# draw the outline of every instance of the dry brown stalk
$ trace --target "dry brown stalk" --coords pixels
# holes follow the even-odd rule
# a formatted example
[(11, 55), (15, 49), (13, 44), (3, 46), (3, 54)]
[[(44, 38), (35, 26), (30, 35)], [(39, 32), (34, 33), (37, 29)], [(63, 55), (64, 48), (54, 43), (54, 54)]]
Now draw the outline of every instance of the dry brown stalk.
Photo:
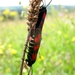
[[(29, 30), (26, 42), (24, 48), (23, 52), (21, 65), (20, 68), (20, 75), (22, 75), (22, 74), (24, 63), (25, 54), (29, 40), (30, 35), (32, 27), (33, 28), (35, 28), (38, 18), (40, 6), (42, 0), (29, 0), (30, 4), (29, 3), (28, 14), (27, 20), (28, 19), (27, 21), (28, 29)], [(25, 66), (26, 66), (26, 65), (25, 64)]]

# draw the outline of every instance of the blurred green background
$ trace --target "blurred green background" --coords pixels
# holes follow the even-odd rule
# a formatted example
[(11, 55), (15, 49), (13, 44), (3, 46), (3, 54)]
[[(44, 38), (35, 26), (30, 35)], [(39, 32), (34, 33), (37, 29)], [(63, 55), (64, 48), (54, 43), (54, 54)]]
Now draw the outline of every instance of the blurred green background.
[[(50, 6), (50, 10), (48, 7), (48, 14), (47, 14), (43, 29), (42, 36), (42, 40), (41, 44), (37, 58), (36, 62), (35, 63), (33, 66), (33, 75), (65, 75), (75, 75), (75, 10), (73, 9), (67, 10), (69, 9), (65, 9), (65, 7), (59, 6), (57, 6), (61, 8), (59, 9), (55, 9), (54, 7)], [(12, 11), (12, 12), (8, 9), (4, 10), (6, 11), (0, 12), (0, 75), (19, 75), (21, 59), (24, 46), (28, 32), (27, 30), (26, 17), (27, 16), (26, 11), (23, 12), (19, 15), (17, 11)], [(23, 72), (23, 75), (26, 75), (25, 69)], [(23, 8), (26, 9), (26, 7)]]

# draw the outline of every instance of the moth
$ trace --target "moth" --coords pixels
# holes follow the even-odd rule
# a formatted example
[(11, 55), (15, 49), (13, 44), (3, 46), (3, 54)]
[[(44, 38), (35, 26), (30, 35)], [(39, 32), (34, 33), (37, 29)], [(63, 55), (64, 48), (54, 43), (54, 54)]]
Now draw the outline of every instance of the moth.
[(45, 19), (47, 12), (46, 7), (42, 6), (41, 5), (39, 12), (37, 23), (36, 22), (35, 28), (32, 28), (29, 39), (29, 45), (27, 55), (27, 59), (25, 60), (28, 66), (31, 67), (35, 62), (36, 61), (38, 52), (40, 47), (42, 35), (41, 36), (42, 32), (42, 31)]

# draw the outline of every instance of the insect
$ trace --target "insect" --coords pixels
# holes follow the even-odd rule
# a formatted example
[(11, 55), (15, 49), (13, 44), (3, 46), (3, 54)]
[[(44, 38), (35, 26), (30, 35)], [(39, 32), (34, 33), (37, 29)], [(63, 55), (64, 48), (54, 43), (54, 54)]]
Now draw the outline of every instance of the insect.
[[(52, 0), (48, 3), (48, 5), (44, 6), (43, 4), (42, 6), (40, 5), (43, 0), (28, 0), (30, 1), (29, 4), (28, 15), (27, 20), (28, 30), (28, 34), (24, 48), (23, 52), (21, 65), (20, 70), (20, 75), (22, 75), (22, 73), (23, 67), (27, 68), (25, 69), (32, 68), (32, 66), (35, 62), (36, 61), (38, 52), (40, 47), (42, 36), (42, 30), (44, 23), (47, 12), (46, 7), (47, 9), (47, 6), (51, 3)], [(25, 56), (26, 52), (27, 54), (27, 59)], [(32, 74), (30, 70), (30, 73), (27, 74), (30, 75)], [(27, 48), (28, 46), (28, 50)]]
[(27, 56), (27, 60), (26, 58), (27, 65), (31, 67), (35, 62), (37, 57), (38, 52), (40, 45), (42, 36), (41, 33), (42, 35), (42, 30), (44, 23), (46, 15), (47, 12), (46, 7), (42, 7), (44, 6), (40, 7), (40, 12), (38, 16), (38, 21), (37, 19), (36, 27), (31, 30), (31, 33), (29, 39), (29, 46)]

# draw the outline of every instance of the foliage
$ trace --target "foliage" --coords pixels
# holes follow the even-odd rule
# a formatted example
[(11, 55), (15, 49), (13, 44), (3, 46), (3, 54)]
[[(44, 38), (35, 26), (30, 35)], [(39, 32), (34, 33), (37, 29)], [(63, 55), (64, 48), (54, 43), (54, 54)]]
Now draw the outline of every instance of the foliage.
[(14, 20), (17, 19), (18, 15), (18, 12), (14, 11), (9, 11), (11, 10), (7, 9), (3, 11), (0, 16), (0, 22), (9, 20), (10, 19)]
[[(75, 18), (72, 14), (69, 14), (69, 12), (64, 12), (66, 11), (61, 12), (55, 11), (54, 8), (52, 12), (51, 10), (51, 16), (49, 13), (48, 15), (45, 22), (42, 34), (42, 40), (38, 55), (36, 62), (33, 66), (33, 73), (34, 71), (33, 75), (38, 75), (36, 74), (41, 75), (75, 75), (75, 22), (74, 18)], [(17, 24), (15, 20), (15, 22), (8, 22), (0, 23), (0, 71), (1, 75), (19, 75), (21, 59), (22, 55), (22, 53), (26, 38), (27, 34), (27, 29), (26, 22), (25, 20), (23, 21), (17, 21)], [(23, 71), (23, 75), (26, 75), (25, 72), (26, 71)]]
[(6, 19), (8, 19), (10, 11), (11, 10), (7, 9), (4, 11), (3, 10), (3, 14)]
[(2, 16), (0, 16), (0, 21), (1, 23), (4, 19), (4, 17)]
[(18, 12), (14, 11), (12, 11), (12, 13), (11, 11), (9, 15), (11, 19), (14, 19), (18, 18)]
[[(11, 18), (11, 20), (24, 19), (26, 17), (27, 13), (27, 7), (26, 6), (22, 6), (22, 10), (17, 11), (17, 7), (15, 11), (13, 8), (13, 10), (7, 9), (6, 9), (2, 11), (0, 11), (0, 22), (10, 20)], [(12, 7), (10, 8), (12, 9)], [(18, 8), (19, 8), (19, 7), (18, 6)]]

